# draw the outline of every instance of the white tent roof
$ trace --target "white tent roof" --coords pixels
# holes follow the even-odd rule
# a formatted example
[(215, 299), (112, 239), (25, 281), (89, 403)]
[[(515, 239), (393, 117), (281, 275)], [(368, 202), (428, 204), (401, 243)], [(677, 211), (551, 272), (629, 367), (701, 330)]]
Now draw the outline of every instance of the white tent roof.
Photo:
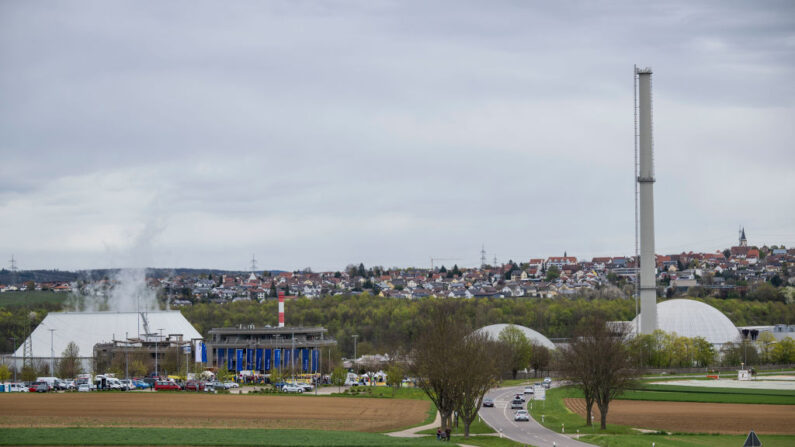
[[(121, 341), (128, 337), (138, 337), (139, 331), (143, 335), (145, 331), (143, 321), (139, 321), (140, 314), (136, 312), (82, 312), (78, 313), (54, 312), (48, 314), (31, 335), (33, 352), (32, 357), (46, 358), (51, 356), (51, 329), (55, 329), (52, 335), (52, 353), (59, 358), (70, 342), (75, 342), (79, 349), (79, 357), (92, 357), (94, 344), (112, 342), (114, 338)], [(179, 311), (145, 312), (150, 332), (159, 334), (161, 329), (164, 336), (172, 334), (182, 334), (184, 340), (203, 338)], [(23, 345), (20, 345), (13, 356), (21, 358), (23, 354)]]
[[(556, 349), (555, 345), (546, 337), (540, 333), (524, 326), (518, 325), (512, 325), (522, 331), (527, 339), (532, 343), (534, 342), (552, 350)], [(487, 333), (495, 340), (497, 340), (501, 331), (510, 325), (507, 324), (496, 324), (492, 325), (486, 326), (477, 331), (483, 331)]]

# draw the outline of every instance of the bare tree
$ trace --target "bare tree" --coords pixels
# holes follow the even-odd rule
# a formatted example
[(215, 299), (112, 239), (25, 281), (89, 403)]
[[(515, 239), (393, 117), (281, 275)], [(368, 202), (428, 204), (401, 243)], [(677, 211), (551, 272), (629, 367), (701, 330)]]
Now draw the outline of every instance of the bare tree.
[(532, 345), (530, 361), (530, 365), (534, 371), (534, 377), (537, 377), (539, 371), (545, 370), (549, 364), (551, 357), (549, 349), (544, 346), (534, 342)]
[(498, 384), (502, 372), (501, 363), (498, 359), (500, 355), (501, 344), (491, 340), (490, 336), (484, 332), (475, 332), (465, 337), (456, 356), (459, 371), (456, 386), (456, 410), (464, 425), (464, 436), (469, 438), (470, 426), (477, 416), (484, 397), (487, 391)]
[(458, 362), (454, 361), (458, 356), (459, 346), (469, 332), (462, 320), (454, 315), (457, 305), (453, 302), (435, 302), (428, 311), (414, 344), (413, 355), (413, 371), (417, 378), (417, 384), (426, 394), (436, 406), (441, 416), (442, 429), (451, 428), (451, 416), (457, 405), (457, 382), (462, 374), (467, 374), (468, 370), (460, 370)]
[(638, 373), (633, 367), (627, 341), (628, 329), (624, 326), (608, 324), (603, 318), (594, 317), (584, 321), (578, 327), (570, 344), (561, 350), (561, 369), (568, 378), (577, 383), (585, 395), (587, 414), (586, 424), (590, 424), (592, 407), (595, 403), (600, 411), (601, 418), (600, 425), (601, 429), (606, 429), (606, 420), (610, 402), (618, 395), (634, 383)]

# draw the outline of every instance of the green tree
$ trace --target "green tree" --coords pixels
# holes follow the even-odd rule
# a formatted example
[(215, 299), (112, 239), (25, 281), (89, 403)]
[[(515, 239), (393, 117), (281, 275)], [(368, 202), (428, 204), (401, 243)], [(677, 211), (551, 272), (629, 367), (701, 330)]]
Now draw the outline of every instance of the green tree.
[(532, 345), (522, 331), (514, 325), (509, 325), (502, 330), (498, 336), (498, 340), (506, 346), (508, 354), (507, 359), (508, 363), (507, 367), (511, 372), (515, 380), (518, 371), (528, 367), (532, 353)]
[(772, 352), (772, 356), (774, 361), (779, 364), (790, 364), (795, 363), (795, 341), (790, 337), (786, 337), (775, 345)]
[(11, 375), (11, 372), (9, 368), (5, 364), (1, 364), (3, 365), (0, 365), (0, 383), (2, 383), (6, 382), (10, 379)]
[(21, 380), (27, 382), (34, 382), (37, 377), (37, 373), (35, 369), (30, 366), (26, 366), (22, 368), (20, 376)]
[(549, 267), (546, 272), (545, 279), (547, 282), (551, 282), (557, 280), (560, 276), (560, 269), (556, 266), (554, 265)]
[(340, 365), (340, 366), (335, 367), (331, 374), (330, 380), (332, 385), (338, 386), (338, 391), (340, 391), (342, 386), (344, 385), (347, 378), (348, 371)]
[(402, 381), (405, 375), (404, 370), (399, 364), (394, 363), (388, 367), (387, 372), (387, 380), (388, 384), (392, 387), (393, 391), (400, 388), (402, 384)]
[(83, 372), (81, 362), (79, 358), (79, 348), (75, 342), (71, 341), (70, 342), (62, 353), (61, 359), (58, 363), (58, 376), (62, 378), (74, 378)]
[(539, 371), (545, 370), (548, 366), (550, 362), (551, 358), (551, 354), (548, 348), (544, 346), (537, 343), (531, 343), (531, 349), (530, 366), (534, 371), (534, 377), (537, 377)]

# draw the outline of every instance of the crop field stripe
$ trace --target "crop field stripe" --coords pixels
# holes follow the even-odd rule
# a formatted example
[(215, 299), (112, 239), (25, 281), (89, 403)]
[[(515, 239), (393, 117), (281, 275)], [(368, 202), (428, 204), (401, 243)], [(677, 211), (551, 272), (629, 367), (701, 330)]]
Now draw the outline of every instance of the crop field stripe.
[(299, 446), (311, 447), (316, 446), (367, 446), (378, 445), (389, 446), (438, 445), (435, 437), (421, 438), (394, 438), (379, 434), (366, 433), (305, 430), (220, 429), (142, 428), (10, 428), (0, 429), (0, 445), (95, 445), (118, 446), (132, 445), (187, 446), (280, 446), (288, 447)]
[(679, 392), (703, 393), (726, 394), (755, 395), (795, 396), (795, 390), (760, 389), (726, 388), (700, 387), (679, 385), (646, 385), (641, 387), (633, 388), (633, 390), (648, 391), (670, 392), (674, 391)]

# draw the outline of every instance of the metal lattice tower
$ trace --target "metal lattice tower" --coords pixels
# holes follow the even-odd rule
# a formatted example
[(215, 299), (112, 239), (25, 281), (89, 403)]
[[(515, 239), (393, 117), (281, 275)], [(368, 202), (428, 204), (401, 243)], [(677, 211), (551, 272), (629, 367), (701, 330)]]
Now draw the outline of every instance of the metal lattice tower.
[(256, 259), (254, 254), (252, 254), (251, 265), (251, 271), (252, 273), (256, 273), (257, 269), (257, 264)]
[(481, 268), (484, 268), (486, 265), (486, 256), (485, 245), (482, 245), (481, 254)]

